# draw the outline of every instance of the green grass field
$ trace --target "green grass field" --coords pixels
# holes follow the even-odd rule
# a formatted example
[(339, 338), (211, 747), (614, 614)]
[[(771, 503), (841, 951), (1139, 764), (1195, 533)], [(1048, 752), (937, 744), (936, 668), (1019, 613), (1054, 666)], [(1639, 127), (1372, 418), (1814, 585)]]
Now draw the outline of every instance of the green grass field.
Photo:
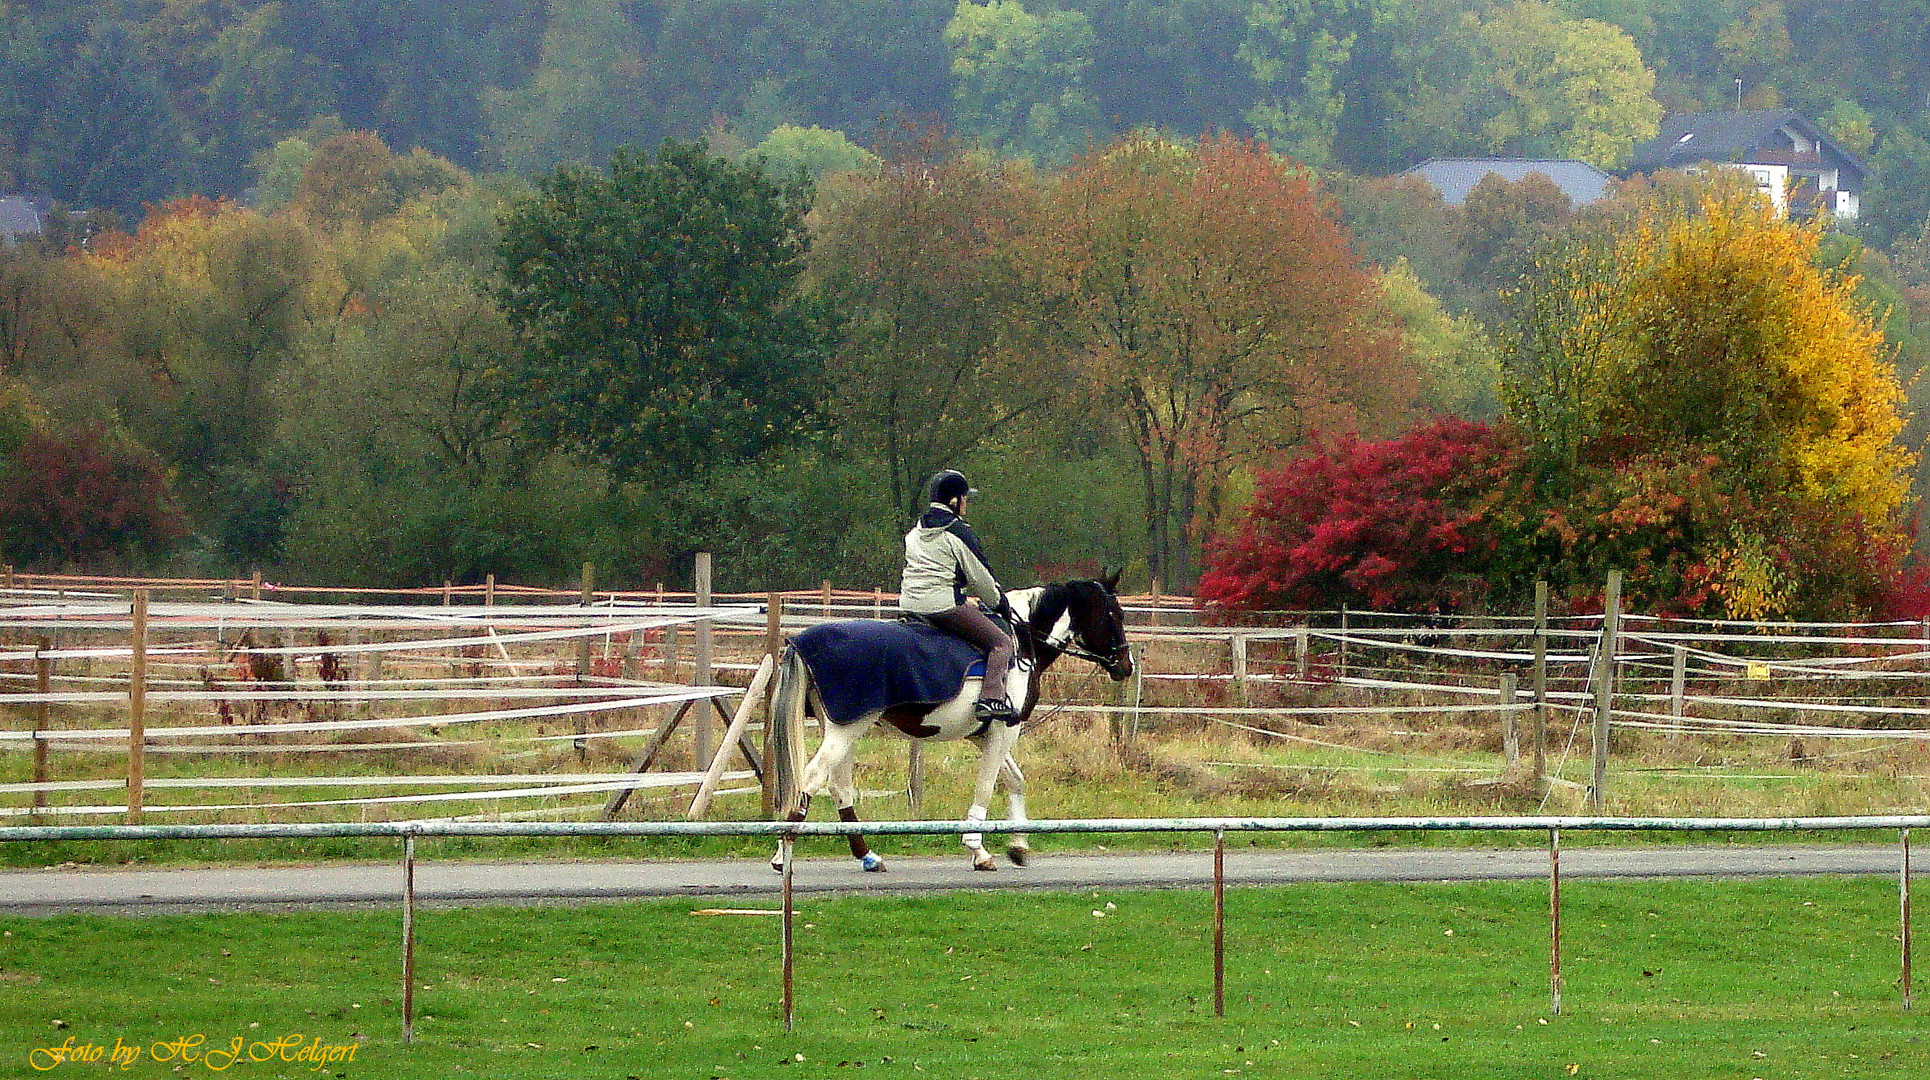
[[(1212, 1015), (1210, 896), (1202, 891), (806, 899), (798, 915), (797, 1030), (787, 1034), (780, 1021), (777, 918), (692, 915), (700, 907), (776, 905), (708, 899), (576, 907), (429, 910), (419, 916), (417, 1042), (399, 1042), (399, 912), (0, 919), (0, 1076), (68, 1075), (411, 1078), (780, 1078), (871, 1076), (1098, 1080), (1112, 1077), (1443, 1078), (1888, 1078), (1930, 1075), (1930, 1017), (1899, 1005), (1895, 884), (1884, 879), (1808, 879), (1741, 882), (1573, 882), (1565, 889), (1566, 1010), (1549, 1011), (1545, 885), (1303, 885), (1228, 893), (1228, 1015)], [(35, 1067), (68, 1038), (108, 1048), (100, 1062)], [(352, 1062), (253, 1060), (314, 1046), (357, 1048)], [(108, 1062), (117, 1041), (139, 1052), (123, 1069)], [(169, 1045), (201, 1035), (192, 1064)]]

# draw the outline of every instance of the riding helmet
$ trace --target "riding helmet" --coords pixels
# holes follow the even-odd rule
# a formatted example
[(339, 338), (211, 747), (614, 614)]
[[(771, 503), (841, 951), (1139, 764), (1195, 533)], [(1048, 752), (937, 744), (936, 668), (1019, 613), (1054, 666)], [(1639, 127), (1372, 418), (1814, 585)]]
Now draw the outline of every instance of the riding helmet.
[(958, 471), (947, 469), (934, 475), (928, 483), (929, 501), (933, 503), (948, 504), (954, 499), (961, 497), (975, 497), (979, 492), (970, 485), (966, 477)]

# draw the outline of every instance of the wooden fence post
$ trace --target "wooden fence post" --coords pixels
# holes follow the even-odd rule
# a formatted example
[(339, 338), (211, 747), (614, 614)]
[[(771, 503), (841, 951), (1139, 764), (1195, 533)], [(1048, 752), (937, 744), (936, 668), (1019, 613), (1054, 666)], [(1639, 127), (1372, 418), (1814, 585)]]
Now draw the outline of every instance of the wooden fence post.
[[(47, 730), (51, 706), (43, 700), (36, 703), (33, 710), (34, 743), (33, 750), (33, 782), (38, 786), (49, 782)], [(44, 654), (50, 650), (50, 640), (43, 636), (35, 644), (35, 692), (43, 698), (51, 692), (51, 660)], [(48, 806), (45, 790), (37, 790), (33, 797), (32, 806), (35, 811), (44, 811)]]
[[(1671, 716), (1679, 719), (1685, 715), (1687, 648), (1681, 645), (1671, 646), (1672, 658), (1670, 705)], [(1681, 733), (1679, 728), (1672, 732), (1672, 736), (1679, 737)]]
[[(586, 561), (582, 566), (580, 582), (580, 604), (587, 616), (593, 604), (595, 579), (595, 563)], [(592, 670), (592, 638), (587, 634), (579, 639), (576, 666), (576, 680), (580, 682), (590, 675)]]
[[(594, 598), (595, 566), (593, 562), (585, 561), (581, 569), (579, 602), (585, 616), (583, 629), (589, 629), (590, 620), (586, 617), (591, 613)], [(593, 638), (587, 633), (578, 639), (575, 675), (575, 681), (580, 684), (593, 673)], [(574, 723), (576, 737), (573, 745), (579, 764), (587, 762), (588, 743), (586, 738), (590, 725), (589, 716), (579, 714)]]
[(1310, 644), (1308, 627), (1304, 625), (1294, 628), (1295, 672), (1296, 680), (1305, 682), (1309, 675), (1309, 652)]
[(689, 820), (699, 820), (706, 814), (714, 798), (715, 791), (733, 751), (738, 749), (751, 717), (762, 707), (768, 712), (769, 687), (775, 671), (776, 656), (767, 654), (759, 665), (720, 742), (718, 751), (709, 763), (686, 815)]
[(1250, 693), (1248, 681), (1248, 640), (1246, 636), (1234, 633), (1230, 638), (1232, 669), (1232, 677), (1235, 684), (1236, 699), (1240, 707), (1245, 708), (1250, 705)]
[(146, 590), (137, 590), (134, 595), (132, 605), (131, 658), (129, 674), (129, 713), (127, 801), (128, 824), (142, 824), (144, 805), (145, 700), (148, 623), (148, 594)]
[[(698, 619), (695, 626), (693, 686), (710, 686), (713, 681), (711, 620)], [(712, 555), (708, 552), (695, 553), (694, 573), (695, 604), (699, 608), (709, 608), (712, 601)], [(710, 708), (701, 708), (693, 718), (693, 742), (694, 762), (701, 763), (709, 759), (712, 744), (713, 722)]]
[(1517, 713), (1513, 707), (1517, 699), (1517, 676), (1511, 672), (1501, 675), (1499, 701), (1504, 710), (1502, 717), (1503, 750), (1508, 767), (1513, 770), (1520, 762), (1520, 746)]
[(1339, 613), (1340, 625), (1340, 636), (1337, 672), (1339, 678), (1343, 679), (1347, 677), (1348, 658), (1348, 643), (1347, 639), (1351, 628), (1350, 612), (1346, 606), (1342, 606)]
[[(771, 701), (767, 701), (765, 712), (765, 734), (762, 758), (760, 813), (763, 820), (772, 820), (779, 805), (778, 783), (775, 773), (775, 757), (780, 743), (776, 735), (776, 720), (775, 709)], [(784, 648), (782, 630), (783, 596), (772, 591), (766, 597), (766, 652), (775, 664), (781, 663)]]
[(1593, 736), (1593, 765), (1589, 796), (1590, 812), (1600, 813), (1604, 806), (1610, 723), (1616, 671), (1616, 653), (1620, 628), (1622, 596), (1622, 572), (1609, 571), (1598, 655), (1598, 671)]
[(1548, 583), (1544, 580), (1536, 582), (1534, 607), (1533, 672), (1533, 688), (1535, 704), (1532, 725), (1532, 736), (1535, 775), (1539, 781), (1546, 778), (1546, 737), (1548, 712), (1547, 693)]

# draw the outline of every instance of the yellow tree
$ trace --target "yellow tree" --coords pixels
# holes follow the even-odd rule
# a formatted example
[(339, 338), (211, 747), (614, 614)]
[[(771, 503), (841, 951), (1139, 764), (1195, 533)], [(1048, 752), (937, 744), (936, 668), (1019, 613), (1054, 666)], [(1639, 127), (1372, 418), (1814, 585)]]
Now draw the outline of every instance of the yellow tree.
[(1695, 205), (1660, 197), (1643, 213), (1608, 223), (1607, 246), (1543, 263), (1558, 272), (1522, 291), (1507, 390), (1511, 417), (1541, 450), (1552, 480), (1542, 536), (1558, 538), (1562, 559), (1586, 578), (1611, 565), (1630, 570), (1633, 591), (1656, 604), (1747, 618), (1840, 615), (1871, 607), (1901, 552), (1911, 453), (1898, 444), (1903, 397), (1883, 335), (1855, 298), (1856, 280), (1816, 266), (1820, 225), (1785, 222), (1754, 192), (1711, 183)]
[[(1832, 517), (1836, 526), (1865, 529), (1876, 542), (1893, 544), (1901, 539), (1901, 518), (1913, 456), (1898, 444), (1903, 396), (1882, 333), (1854, 299), (1855, 279), (1824, 274), (1815, 258), (1820, 226), (1785, 223), (1756, 197), (1735, 195), (1703, 202), (1700, 214), (1647, 222), (1635, 235), (1629, 258), (1643, 269), (1629, 277), (1626, 298), (1631, 346), (1617, 380), (1622, 389), (1605, 417), (1605, 436), (1634, 445), (1692, 444), (1721, 455), (1742, 481), (1785, 492)], [(1772, 611), (1786, 606), (1800, 589), (1790, 573), (1773, 567), (1776, 535), (1733, 536), (1725, 560), (1732, 596)]]
[(1329, 201), (1314, 189), (1305, 173), (1254, 143), (1220, 135), (1188, 145), (1139, 134), (1083, 157), (1050, 184), (1021, 242), (1021, 259), (1055, 340), (1052, 344), (1126, 425), (1139, 459), (1146, 503), (1149, 562), (1155, 576), (1182, 583), (1193, 574), (1192, 541), (1217, 510), (1231, 473), (1302, 443), (1314, 430), (1360, 429), (1398, 422), (1413, 399), (1415, 380), (1383, 303), (1379, 284), (1354, 253)]

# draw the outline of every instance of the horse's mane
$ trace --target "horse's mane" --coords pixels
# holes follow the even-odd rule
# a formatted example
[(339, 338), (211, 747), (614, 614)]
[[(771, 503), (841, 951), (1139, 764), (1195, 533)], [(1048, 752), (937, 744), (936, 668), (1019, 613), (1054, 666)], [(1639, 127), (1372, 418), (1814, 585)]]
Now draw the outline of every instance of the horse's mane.
[(1033, 614), (1036, 620), (1049, 628), (1068, 610), (1081, 585), (1096, 583), (1073, 581), (1051, 583), (1045, 585)]

